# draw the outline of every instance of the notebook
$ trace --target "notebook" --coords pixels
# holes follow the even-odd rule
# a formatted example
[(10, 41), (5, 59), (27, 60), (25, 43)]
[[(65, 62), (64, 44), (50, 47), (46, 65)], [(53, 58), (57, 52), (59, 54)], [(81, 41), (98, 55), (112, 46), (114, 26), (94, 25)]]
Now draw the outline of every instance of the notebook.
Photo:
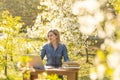
[(30, 59), (27, 63), (29, 67), (33, 67), (35, 69), (45, 70), (45, 68), (42, 60), (40, 56), (32, 55), (24, 55), (24, 57), (28, 57)]

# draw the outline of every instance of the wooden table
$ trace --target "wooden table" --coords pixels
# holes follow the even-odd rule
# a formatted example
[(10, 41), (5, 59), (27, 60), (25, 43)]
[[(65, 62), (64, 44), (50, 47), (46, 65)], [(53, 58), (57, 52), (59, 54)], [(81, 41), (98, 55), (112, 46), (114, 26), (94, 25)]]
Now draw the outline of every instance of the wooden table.
[(24, 72), (23, 75), (23, 80), (34, 80), (38, 78), (38, 74), (45, 72), (47, 72), (47, 74), (52, 74), (63, 75), (67, 76), (67, 80), (78, 80), (78, 71), (79, 69), (70, 70), (62, 69), (47, 69), (45, 70), (40, 70), (30, 71), (30, 76), (29, 74), (30, 79), (27, 79), (24, 75), (24, 73), (25, 75), (27, 71)]

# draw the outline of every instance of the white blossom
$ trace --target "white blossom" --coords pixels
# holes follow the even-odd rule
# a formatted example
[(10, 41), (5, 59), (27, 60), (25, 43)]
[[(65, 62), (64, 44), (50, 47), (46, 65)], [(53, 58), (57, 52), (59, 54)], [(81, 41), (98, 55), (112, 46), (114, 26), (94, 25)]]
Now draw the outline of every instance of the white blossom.
[(104, 19), (104, 15), (102, 11), (98, 10), (94, 13), (96, 15), (94, 15), (96, 22), (98, 22), (99, 23), (103, 21)]
[(109, 22), (106, 22), (105, 27), (106, 32), (106, 36), (110, 37), (113, 36), (115, 29), (114, 25)]
[(98, 36), (101, 38), (105, 38), (106, 36), (105, 37), (106, 34), (102, 29), (98, 28)]
[(119, 53), (120, 49), (120, 42), (118, 41), (114, 42), (110, 39), (105, 39), (104, 43), (106, 46), (110, 46), (111, 47), (113, 51), (118, 51)]
[(90, 79), (93, 80), (97, 80), (97, 73), (93, 72), (90, 74)]
[(5, 51), (5, 48), (3, 46), (0, 46), (0, 51), (3, 51), (1, 52)]
[(114, 69), (118, 67), (120, 64), (120, 53), (119, 52), (115, 52), (113, 53), (109, 55), (108, 54), (107, 61), (107, 62), (109, 66), (110, 67)]
[(0, 33), (0, 40), (3, 40), (7, 38), (9, 36), (5, 33)]
[(81, 32), (85, 34), (91, 34), (95, 29), (98, 22), (95, 22), (97, 21), (93, 18), (95, 17), (89, 16), (82, 16), (84, 17), (79, 17), (80, 29)]
[(100, 64), (97, 68), (97, 74), (99, 74), (98, 77), (100, 79), (104, 78), (105, 70), (106, 70), (105, 66), (101, 64), (101, 66)]
[(117, 67), (114, 72), (113, 75), (113, 80), (120, 80), (120, 65), (118, 66)]
[(72, 7), (72, 12), (76, 15), (77, 15), (82, 12), (84, 12), (84, 10), (88, 11), (89, 13), (93, 13), (97, 11), (95, 10), (98, 10), (100, 6), (98, 2), (99, 1), (93, 0), (85, 0), (83, 1), (76, 1)]
[(80, 11), (80, 7), (81, 1), (76, 1), (72, 7), (72, 10), (73, 14), (78, 15)]

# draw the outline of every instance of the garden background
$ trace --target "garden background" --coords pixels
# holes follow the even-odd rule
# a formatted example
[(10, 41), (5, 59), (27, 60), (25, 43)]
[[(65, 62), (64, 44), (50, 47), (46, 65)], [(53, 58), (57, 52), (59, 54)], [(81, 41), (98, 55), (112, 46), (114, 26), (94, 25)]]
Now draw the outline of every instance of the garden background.
[(119, 80), (120, 78), (120, 43), (120, 19), (119, 15), (120, 11), (120, 5), (119, 7), (120, 1), (118, 0), (0, 0), (0, 80), (22, 80), (22, 74), (23, 72), (19, 70), (19, 67), (18, 62), (21, 61), (23, 62), (22, 68), (23, 66), (25, 71), (26, 67), (25, 63), (26, 63), (28, 59), (26, 58), (20, 58), (20, 56), (27, 54), (41, 55), (40, 54), (40, 53), (42, 45), (44, 45), (47, 40), (47, 33), (49, 29), (55, 28), (59, 30), (61, 36), (61, 41), (66, 45), (68, 49), (68, 53), (71, 61), (75, 61), (79, 63), (80, 65), (79, 75), (79, 80), (114, 80)]

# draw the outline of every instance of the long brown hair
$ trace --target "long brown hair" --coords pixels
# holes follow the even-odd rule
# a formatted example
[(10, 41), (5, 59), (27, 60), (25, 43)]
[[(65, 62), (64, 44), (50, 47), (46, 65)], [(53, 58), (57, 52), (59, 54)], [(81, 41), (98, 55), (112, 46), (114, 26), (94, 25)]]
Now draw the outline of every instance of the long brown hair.
[(50, 32), (51, 32), (56, 35), (54, 36), (57, 36), (57, 44), (61, 43), (60, 42), (60, 35), (58, 30), (56, 29), (52, 29), (48, 31), (47, 35), (47, 37)]

